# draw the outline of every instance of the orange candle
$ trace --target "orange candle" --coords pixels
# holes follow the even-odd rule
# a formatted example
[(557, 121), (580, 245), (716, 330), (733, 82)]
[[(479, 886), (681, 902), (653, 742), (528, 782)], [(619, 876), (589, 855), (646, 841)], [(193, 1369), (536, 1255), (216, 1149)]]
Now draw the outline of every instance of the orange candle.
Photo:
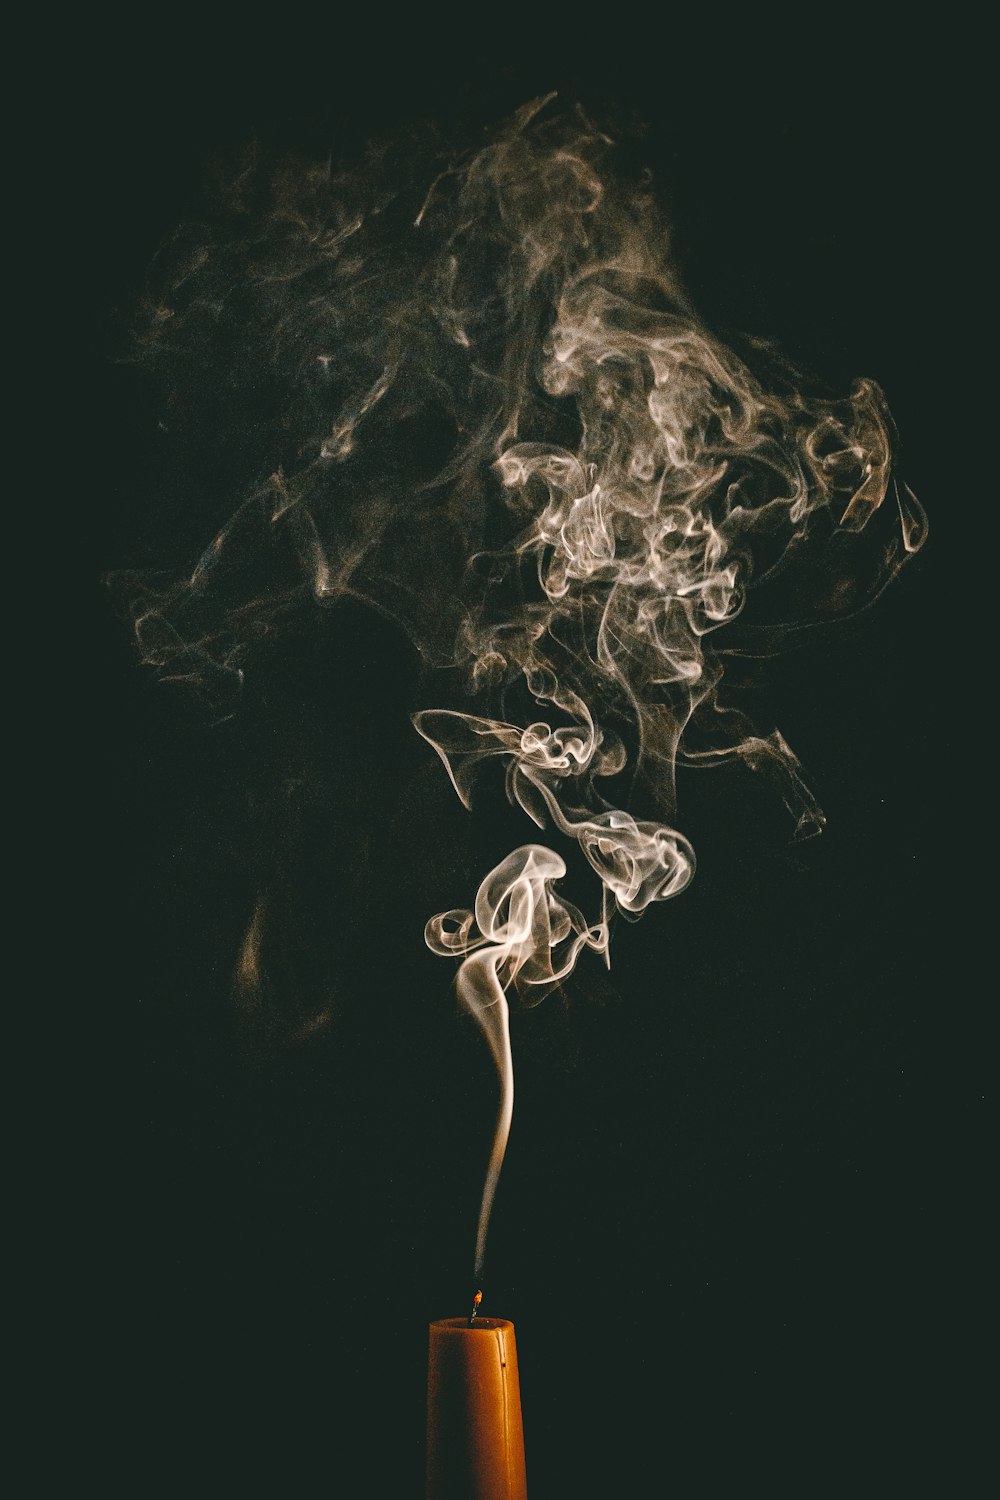
[(427, 1500), (526, 1500), (527, 1493), (518, 1367), (513, 1323), (502, 1319), (482, 1317), (471, 1323), (468, 1318), (453, 1318), (432, 1322), (429, 1331), (427, 1450)]

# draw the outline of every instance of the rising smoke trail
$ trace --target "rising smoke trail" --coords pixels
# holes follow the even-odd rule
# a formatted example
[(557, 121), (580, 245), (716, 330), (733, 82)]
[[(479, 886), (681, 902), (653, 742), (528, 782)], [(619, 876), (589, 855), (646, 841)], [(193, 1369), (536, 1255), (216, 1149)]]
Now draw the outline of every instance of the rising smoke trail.
[(825, 822), (780, 731), (756, 729), (724, 667), (795, 643), (809, 631), (869, 604), (923, 542), (927, 525), (913, 494), (893, 476), (891, 422), (879, 387), (864, 379), (839, 398), (816, 392), (769, 348), (750, 345), (742, 358), (701, 324), (671, 262), (668, 232), (649, 181), (616, 167), (614, 143), (579, 111), (555, 108), (551, 97), (526, 106), (476, 151), (452, 154), (433, 140), (379, 146), (355, 172), (287, 162), (269, 176), (251, 164), (230, 183), (210, 221), (183, 229), (161, 258), (138, 355), (164, 375), (170, 411), (181, 418), (213, 381), (230, 394), (222, 412), (269, 400), (265, 476), (221, 528), (193, 571), (170, 579), (123, 578), (143, 656), (166, 676), (191, 682), (220, 716), (232, 711), (255, 647), (295, 611), (356, 597), (399, 619), (430, 665), (458, 669), (465, 702), (415, 716), (467, 807), (484, 761), (504, 764), (508, 796), (538, 828), (575, 848), (599, 878), (599, 913), (589, 920), (554, 889), (567, 867), (555, 851), (534, 842), (514, 851), (483, 879), (472, 908), (432, 917), (425, 936), (434, 951), (459, 959), (458, 995), (482, 1027), (501, 1077), (501, 1105), (477, 1234), (477, 1278), (514, 1102), (507, 992), (535, 1001), (568, 975), (585, 947), (607, 955), (611, 922), (680, 893), (694, 875), (694, 854), (677, 823), (676, 767), (741, 762), (772, 780), (803, 838)]

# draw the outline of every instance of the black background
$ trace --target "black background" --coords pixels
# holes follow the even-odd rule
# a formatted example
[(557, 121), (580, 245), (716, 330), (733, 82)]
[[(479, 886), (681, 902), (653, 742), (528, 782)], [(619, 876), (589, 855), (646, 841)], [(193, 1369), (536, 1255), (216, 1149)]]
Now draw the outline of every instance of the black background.
[[(834, 380), (867, 373), (884, 385), (901, 435), (901, 471), (930, 512), (931, 542), (870, 615), (770, 674), (767, 702), (830, 818), (822, 839), (791, 847), (782, 808), (744, 775), (693, 776), (681, 784), (682, 822), (700, 857), (696, 883), (678, 900), (617, 931), (610, 976), (584, 963), (567, 996), (513, 1017), (518, 1105), (490, 1240), (486, 1310), (516, 1321), (533, 1497), (648, 1493), (720, 1495), (745, 1484), (778, 1493), (894, 1493), (941, 1461), (954, 1488), (974, 1421), (977, 1147), (985, 1072), (958, 955), (962, 772), (947, 760), (965, 488), (950, 412), (947, 250), (962, 233), (951, 62), (935, 36), (880, 41), (854, 21), (804, 34), (716, 28), (556, 39), (498, 17), (495, 33), (465, 45), (436, 31), (288, 29), (250, 38), (191, 29), (136, 40), (90, 38), (70, 131), (83, 197), (93, 525), (86, 538), (100, 653), (94, 713), (103, 745), (98, 874), (102, 996), (91, 1012), (89, 1100), (105, 1128), (83, 1197), (89, 1341), (113, 1366), (108, 1484), (127, 1493), (420, 1494), (426, 1321), (465, 1310), (478, 1193), (496, 1098), (488, 1056), (450, 998), (448, 969), (421, 942), (427, 914), (469, 900), (479, 874), (528, 833), (496, 800), (468, 817), (406, 717), (429, 699), (401, 638), (353, 612), (325, 616), (255, 685), (239, 718), (210, 728), (143, 672), (100, 578), (108, 569), (188, 560), (206, 540), (196, 507), (176, 503), (151, 391), (111, 357), (116, 329), (158, 241), (195, 205), (206, 158), (249, 137), (311, 151), (399, 126), (416, 115), (483, 125), (549, 87), (647, 120), (646, 154), (670, 201), (681, 268), (709, 325), (765, 334)], [(231, 1007), (231, 967), (279, 812), (258, 810), (291, 765), (321, 770), (327, 791), (293, 814), (288, 873), (302, 900), (287, 912), (286, 977), (302, 1007), (332, 995), (333, 1021), (306, 1040), (247, 1041)]]

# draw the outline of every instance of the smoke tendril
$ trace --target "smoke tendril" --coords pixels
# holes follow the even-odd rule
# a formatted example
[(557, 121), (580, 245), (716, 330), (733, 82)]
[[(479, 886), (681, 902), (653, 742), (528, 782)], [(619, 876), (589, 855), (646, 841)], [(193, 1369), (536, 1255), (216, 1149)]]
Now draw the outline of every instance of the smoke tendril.
[(862, 378), (843, 396), (818, 393), (770, 348), (749, 343), (740, 356), (703, 325), (680, 282), (652, 181), (619, 166), (614, 142), (584, 116), (546, 99), (529, 104), (474, 151), (454, 152), (430, 134), (373, 147), (357, 169), (290, 161), (271, 169), (249, 155), (203, 222), (182, 228), (155, 264), (135, 355), (163, 378), (169, 423), (216, 419), (221, 447), (244, 441), (248, 410), (270, 414), (250, 446), (258, 477), (194, 566), (169, 576), (119, 575), (143, 657), (165, 676), (189, 682), (221, 717), (232, 712), (256, 649), (290, 614), (356, 597), (399, 619), (431, 667), (450, 667), (466, 701), (414, 717), (467, 807), (484, 762), (503, 764), (508, 795), (538, 829), (575, 847), (599, 879), (600, 907), (590, 920), (554, 890), (566, 863), (537, 842), (512, 851), (482, 882), (472, 908), (432, 917), (425, 935), (432, 950), (459, 960), (458, 994), (486, 1033), (502, 1081), (501, 1108), (476, 1242), (477, 1277), (514, 1099), (507, 991), (533, 1002), (566, 977), (586, 947), (607, 955), (611, 920), (680, 894), (692, 878), (696, 859), (677, 822), (676, 767), (741, 762), (772, 780), (802, 838), (820, 831), (825, 820), (779, 730), (759, 731), (727, 686), (726, 665), (794, 644), (821, 625), (867, 606), (922, 544), (927, 526), (916, 497), (893, 475), (892, 424), (879, 386)]

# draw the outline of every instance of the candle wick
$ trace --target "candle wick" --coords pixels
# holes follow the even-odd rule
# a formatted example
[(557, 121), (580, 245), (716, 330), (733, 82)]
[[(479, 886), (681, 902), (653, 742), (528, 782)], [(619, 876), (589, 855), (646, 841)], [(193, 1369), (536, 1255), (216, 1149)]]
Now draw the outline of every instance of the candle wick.
[(483, 1294), (481, 1290), (477, 1290), (474, 1296), (471, 1311), (468, 1320), (468, 1328), (472, 1327), (478, 1314), (479, 1308), (482, 1301)]

